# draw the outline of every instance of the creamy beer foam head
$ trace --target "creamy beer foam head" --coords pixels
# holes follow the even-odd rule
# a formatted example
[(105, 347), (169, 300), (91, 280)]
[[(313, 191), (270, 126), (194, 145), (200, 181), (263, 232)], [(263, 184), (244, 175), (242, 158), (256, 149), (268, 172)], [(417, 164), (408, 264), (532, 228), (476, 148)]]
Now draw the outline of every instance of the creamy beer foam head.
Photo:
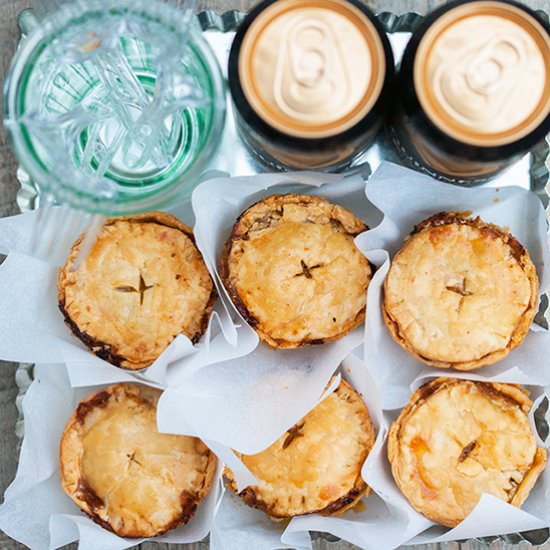
[(297, 137), (320, 138), (336, 135), (354, 126), (369, 112), (380, 95), (386, 70), (383, 45), (374, 26), (360, 10), (346, 0), (280, 0), (262, 11), (247, 30), (239, 56), (239, 77), (246, 98), (256, 113), (265, 121), (278, 130)]
[(419, 45), (414, 62), (414, 79), (415, 89), (422, 108), (431, 120), (444, 132), (457, 140), (474, 145), (496, 146), (514, 142), (527, 135), (541, 123), (550, 111), (550, 40), (547, 32), (532, 16), (517, 7), (496, 1), (483, 1), (464, 4), (445, 13), (425, 33)]

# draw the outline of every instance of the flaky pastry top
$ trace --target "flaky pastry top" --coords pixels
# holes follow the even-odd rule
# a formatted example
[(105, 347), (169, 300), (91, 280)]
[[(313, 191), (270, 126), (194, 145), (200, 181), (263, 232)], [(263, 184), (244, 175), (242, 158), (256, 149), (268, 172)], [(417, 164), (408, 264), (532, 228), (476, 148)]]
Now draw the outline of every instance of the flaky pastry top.
[(473, 510), (484, 492), (519, 507), (527, 497), (546, 463), (546, 452), (536, 447), (536, 441), (529, 424), (528, 413), (532, 404), (526, 391), (515, 385), (477, 382), (466, 380), (439, 378), (421, 387), (411, 398), (410, 402), (391, 427), (388, 442), (388, 455), (395, 481), (412, 506), (431, 520), (453, 528)]
[[(374, 443), (375, 433), (367, 408), (358, 393), (347, 382), (342, 381), (338, 389), (327, 397), (299, 422), (265, 450), (255, 455), (238, 455), (254, 476), (260, 481), (259, 485), (245, 488), (239, 495), (248, 505), (262, 510), (274, 519), (279, 519), (317, 512), (327, 515), (341, 513), (353, 506), (367, 492), (367, 487), (361, 476), (361, 468)], [(231, 488), (236, 492), (237, 488), (232, 472), (226, 468), (225, 474)]]
[(421, 223), (393, 259), (384, 286), (385, 295), (383, 312), (386, 323), (394, 339), (409, 352), (425, 363), (442, 368), (452, 367), (461, 370), (468, 370), (491, 364), (503, 358), (523, 341), (535, 316), (538, 300), (538, 280), (535, 268), (527, 252), (519, 242), (503, 229), (457, 212), (437, 214)]
[(194, 242), (191, 229), (174, 217), (159, 211), (138, 216), (110, 219), (101, 231), (84, 262), (74, 269), (82, 243), (83, 235), (75, 242), (65, 265), (59, 272), (58, 289), (59, 306), (71, 330), (97, 355), (118, 366), (130, 369), (139, 369), (151, 365), (178, 334), (184, 334), (195, 343), (205, 331), (215, 298), (213, 283), (202, 257)]
[(367, 229), (364, 223), (347, 210), (318, 197), (295, 194), (269, 196), (247, 209), (238, 220), (226, 245), (219, 270), (225, 285), (238, 309), (263, 340), (275, 347), (292, 348), (307, 344), (321, 344), (341, 337), (364, 321), (367, 288), (371, 277), (371, 266), (354, 244), (354, 237)]
[(152, 537), (189, 522), (199, 504), (211, 488), (216, 467), (216, 457), (197, 437), (161, 434), (157, 431), (156, 416), (156, 405), (160, 392), (143, 385), (116, 384), (98, 392), (81, 401), (63, 432), (60, 448), (61, 483), (65, 491), (81, 509), (97, 523), (123, 537)]

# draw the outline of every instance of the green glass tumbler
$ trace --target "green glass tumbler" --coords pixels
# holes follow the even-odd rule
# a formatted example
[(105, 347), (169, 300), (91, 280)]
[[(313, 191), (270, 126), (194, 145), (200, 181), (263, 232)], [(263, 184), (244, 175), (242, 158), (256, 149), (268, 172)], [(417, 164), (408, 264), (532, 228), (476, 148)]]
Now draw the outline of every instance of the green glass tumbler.
[(13, 60), (4, 88), (4, 118), (15, 154), (22, 166), (43, 191), (58, 202), (86, 212), (108, 215), (125, 215), (161, 208), (187, 199), (198, 182), (222, 132), (225, 116), (225, 84), (215, 56), (202, 34), (194, 15), (158, 0), (92, 0), (67, 2), (40, 20), (30, 20), (31, 30), (23, 39)]

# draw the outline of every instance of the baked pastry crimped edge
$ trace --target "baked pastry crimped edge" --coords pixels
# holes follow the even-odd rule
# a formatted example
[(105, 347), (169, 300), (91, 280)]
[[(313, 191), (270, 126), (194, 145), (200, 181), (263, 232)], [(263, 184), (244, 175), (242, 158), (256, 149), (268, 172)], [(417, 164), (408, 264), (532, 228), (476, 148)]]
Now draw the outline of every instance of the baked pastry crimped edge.
[[(442, 212), (434, 215), (418, 224), (406, 240), (401, 250), (405, 247), (407, 242), (416, 235), (434, 228), (451, 224), (465, 225), (480, 229), (484, 233), (496, 239), (501, 239), (510, 249), (511, 253), (523, 270), (529, 280), (531, 288), (531, 294), (529, 304), (515, 328), (506, 347), (488, 354), (476, 360), (452, 362), (434, 360), (421, 355), (402, 334), (398, 324), (387, 309), (385, 298), (382, 307), (382, 312), (385, 323), (394, 340), (410, 354), (423, 363), (439, 368), (453, 368), (459, 370), (466, 371), (493, 364), (507, 356), (511, 351), (521, 344), (528, 332), (536, 314), (538, 306), (538, 295), (539, 283), (535, 267), (527, 251), (519, 241), (504, 229), (496, 225), (484, 222), (479, 217), (473, 218), (469, 217), (470, 212), (451, 211), (453, 212)], [(384, 290), (386, 295), (388, 275), (384, 282)]]
[[(185, 440), (186, 445), (191, 445), (197, 457), (204, 456), (206, 464), (199, 473), (200, 484), (182, 489), (177, 504), (171, 499), (172, 510), (163, 507), (162, 513), (172, 512), (164, 524), (158, 524), (153, 515), (157, 512), (155, 500), (150, 501), (151, 509), (148, 514), (142, 515), (132, 508), (138, 505), (130, 498), (121, 509), (110, 509), (112, 494), (99, 496), (89, 484), (84, 471), (85, 451), (84, 438), (88, 430), (93, 428), (96, 422), (103, 420), (102, 414), (112, 402), (114, 407), (126, 400), (131, 403), (139, 418), (139, 410), (153, 410), (153, 422), (156, 429), (156, 407), (161, 391), (144, 385), (120, 383), (108, 387), (88, 396), (81, 401), (67, 423), (61, 438), (59, 455), (61, 484), (64, 491), (86, 515), (102, 527), (120, 536), (130, 538), (154, 537), (187, 523), (191, 520), (198, 506), (209, 492), (213, 484), (217, 465), (217, 458), (200, 439), (189, 436), (159, 434), (161, 438), (177, 441)], [(104, 455), (105, 465), (97, 464), (97, 468), (109, 475), (116, 475), (117, 480), (130, 476), (130, 467), (142, 469), (149, 462), (155, 463), (162, 459), (163, 455), (147, 456), (146, 451), (141, 447), (126, 455), (128, 460), (127, 471), (112, 472), (111, 463), (116, 460), (114, 452)], [(179, 479), (177, 470), (168, 472), (160, 468), (164, 474), (163, 483), (184, 484), (184, 479)], [(128, 419), (128, 433), (122, 444), (130, 445), (133, 436), (132, 429), (142, 429), (142, 423), (136, 424), (130, 415)], [(111, 441), (112, 432), (108, 432), (100, 443)], [(139, 472), (131, 475), (132, 480), (139, 476)], [(138, 520), (131, 516), (141, 516)]]
[[(430, 520), (452, 528), (465, 518), (460, 518), (452, 520), (443, 513), (442, 506), (438, 506), (439, 514), (431, 514), (413, 504), (408, 495), (408, 484), (424, 484), (420, 472), (415, 474), (407, 470), (400, 464), (402, 431), (409, 420), (419, 408), (423, 406), (431, 396), (440, 390), (445, 390), (456, 385), (471, 384), (490, 397), (506, 402), (511, 406), (518, 407), (526, 418), (533, 404), (528, 396), (529, 392), (518, 385), (492, 382), (483, 382), (441, 377), (428, 382), (419, 388), (411, 397), (408, 404), (402, 411), (391, 427), (388, 436), (387, 452), (394, 480), (403, 494), (414, 508)], [(526, 499), (546, 465), (547, 457), (546, 451), (541, 448), (536, 448), (531, 467), (524, 475), (508, 502), (519, 508)], [(466, 460), (476, 448), (476, 442), (467, 445), (463, 449), (458, 460)], [(427, 488), (425, 498), (429, 500), (434, 497)], [(434, 423), (439, 421), (432, 412)], [(426, 433), (431, 433), (428, 427)], [(430, 441), (424, 443), (429, 445)]]
[[(65, 264), (58, 272), (58, 306), (64, 318), (66, 324), (74, 335), (80, 339), (94, 354), (114, 365), (131, 370), (140, 370), (153, 363), (156, 357), (143, 360), (130, 360), (116, 351), (112, 343), (103, 341), (80, 329), (77, 322), (71, 316), (66, 307), (66, 290), (72, 276), (71, 267), (77, 259), (81, 244), (86, 233), (84, 231), (74, 243)], [(180, 231), (196, 246), (192, 229), (175, 217), (163, 212), (150, 212), (142, 214), (123, 217), (111, 218), (106, 221), (105, 227), (121, 221), (143, 223), (153, 223)], [(196, 333), (188, 335), (193, 343), (198, 342), (206, 330), (217, 296), (216, 290), (209, 274), (211, 285), (211, 292), (208, 302), (201, 315), (199, 329)], [(199, 256), (201, 255), (197, 248)]]
[[(243, 317), (254, 329), (263, 341), (273, 347), (281, 349), (328, 343), (344, 336), (365, 320), (365, 307), (360, 308), (355, 316), (341, 325), (339, 330), (327, 337), (309, 336), (300, 341), (289, 340), (284, 338), (274, 338), (265, 327), (263, 322), (254, 316), (245, 300), (239, 293), (231, 271), (232, 255), (236, 243), (250, 240), (250, 232), (261, 232), (277, 226), (285, 214), (285, 207), (304, 207), (309, 209), (307, 223), (336, 226), (349, 236), (354, 237), (367, 230), (367, 226), (350, 211), (315, 195), (291, 194), (273, 194), (252, 205), (239, 216), (225, 245), (218, 264), (218, 271), (224, 285), (234, 304)], [(317, 265), (306, 267), (302, 261), (305, 277), (311, 279)], [(372, 265), (363, 257), (368, 275), (367, 287), (372, 275)]]
[[(289, 486), (280, 486), (262, 481), (256, 468), (247, 464), (246, 457), (240, 453), (235, 452), (261, 482), (262, 486), (248, 486), (239, 493), (235, 479), (230, 469), (226, 467), (224, 473), (228, 487), (237, 494), (248, 506), (261, 510), (274, 520), (278, 521), (296, 516), (317, 513), (327, 516), (341, 514), (355, 506), (362, 497), (368, 495), (370, 490), (361, 476), (361, 468), (375, 442), (375, 431), (367, 409), (361, 397), (343, 378), (338, 388), (324, 400), (335, 399), (343, 406), (351, 409), (350, 413), (360, 420), (360, 428), (367, 442), (359, 459), (350, 467), (351, 471), (346, 477), (348, 487), (342, 495), (342, 490), (332, 493), (330, 482), (336, 483), (334, 475), (320, 475), (318, 481), (327, 484), (321, 488), (316, 487), (319, 493), (328, 492), (320, 506), (311, 506), (321, 495), (300, 496), (293, 494), (287, 495), (288, 503), (283, 503)], [(268, 466), (270, 462), (277, 468), (285, 468), (278, 462), (277, 457), (289, 448), (297, 453), (304, 453), (304, 457), (292, 456), (291, 464), (296, 464), (295, 470), (317, 467), (313, 464), (318, 455), (315, 448), (296, 449), (308, 431), (307, 426), (314, 421), (312, 414), (323, 402), (284, 434), (266, 450), (250, 458), (263, 456)], [(347, 432), (342, 431), (341, 435), (342, 441), (340, 452), (344, 451)], [(288, 473), (289, 479), (297, 473), (301, 475), (301, 471)], [(329, 473), (334, 464), (326, 464)], [(292, 500), (299, 502), (293, 504)], [(291, 492), (295, 489), (291, 486)]]

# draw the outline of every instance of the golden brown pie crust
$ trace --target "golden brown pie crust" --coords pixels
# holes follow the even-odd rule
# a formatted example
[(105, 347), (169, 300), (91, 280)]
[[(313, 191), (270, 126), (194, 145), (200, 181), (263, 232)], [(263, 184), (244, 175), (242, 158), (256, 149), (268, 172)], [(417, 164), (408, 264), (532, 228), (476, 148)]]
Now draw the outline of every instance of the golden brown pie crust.
[(394, 340), (420, 361), (436, 367), (469, 370), (492, 364), (502, 359), (522, 342), (528, 332), (537, 310), (539, 285), (536, 270), (526, 250), (515, 238), (502, 228), (484, 222), (479, 218), (468, 218), (468, 213), (447, 212), (435, 215), (419, 224), (394, 258), (384, 284), (385, 295), (383, 309), (384, 320)]
[(156, 408), (160, 391), (141, 385), (116, 384), (89, 396), (82, 400), (65, 427), (60, 444), (60, 471), (62, 487), (67, 494), (93, 521), (120, 536), (136, 538), (156, 536), (188, 522), (212, 486), (216, 468), (216, 457), (201, 440), (193, 437), (158, 433), (156, 425)]
[(201, 255), (194, 242), (192, 230), (173, 216), (159, 211), (130, 217), (109, 219), (101, 231), (87, 258), (77, 269), (73, 269), (83, 240), (83, 235), (74, 243), (66, 263), (58, 274), (58, 303), (67, 325), (95, 354), (113, 364), (127, 369), (136, 370), (151, 365), (179, 333), (184, 334), (196, 343), (206, 330), (216, 296), (212, 280)]
[[(249, 486), (238, 494), (247, 505), (260, 509), (274, 519), (283, 519), (305, 514), (318, 513), (325, 515), (340, 514), (354, 506), (369, 490), (361, 476), (361, 468), (375, 441), (375, 431), (366, 406), (358, 393), (343, 379), (337, 390), (328, 396), (299, 422), (265, 450), (255, 455), (244, 455), (236, 453), (251, 472), (261, 483), (257, 486)], [(237, 494), (237, 487), (232, 471), (226, 467), (225, 474), (229, 487)]]
[(443, 378), (439, 378), (424, 385), (413, 394), (408, 405), (391, 427), (388, 439), (388, 456), (396, 483), (411, 505), (429, 519), (449, 527), (455, 527), (473, 510), (483, 493), (488, 493), (518, 507), (524, 502), (546, 464), (546, 451), (536, 447), (536, 441), (529, 424), (528, 413), (532, 405), (527, 391), (516, 385)]
[(323, 344), (342, 337), (365, 320), (366, 293), (372, 271), (369, 263), (354, 244), (354, 237), (368, 228), (348, 210), (317, 197), (298, 194), (270, 195), (250, 207), (239, 217), (227, 242), (219, 263), (219, 272), (226, 288), (238, 310), (263, 340), (275, 348), (294, 348), (309, 344)]

